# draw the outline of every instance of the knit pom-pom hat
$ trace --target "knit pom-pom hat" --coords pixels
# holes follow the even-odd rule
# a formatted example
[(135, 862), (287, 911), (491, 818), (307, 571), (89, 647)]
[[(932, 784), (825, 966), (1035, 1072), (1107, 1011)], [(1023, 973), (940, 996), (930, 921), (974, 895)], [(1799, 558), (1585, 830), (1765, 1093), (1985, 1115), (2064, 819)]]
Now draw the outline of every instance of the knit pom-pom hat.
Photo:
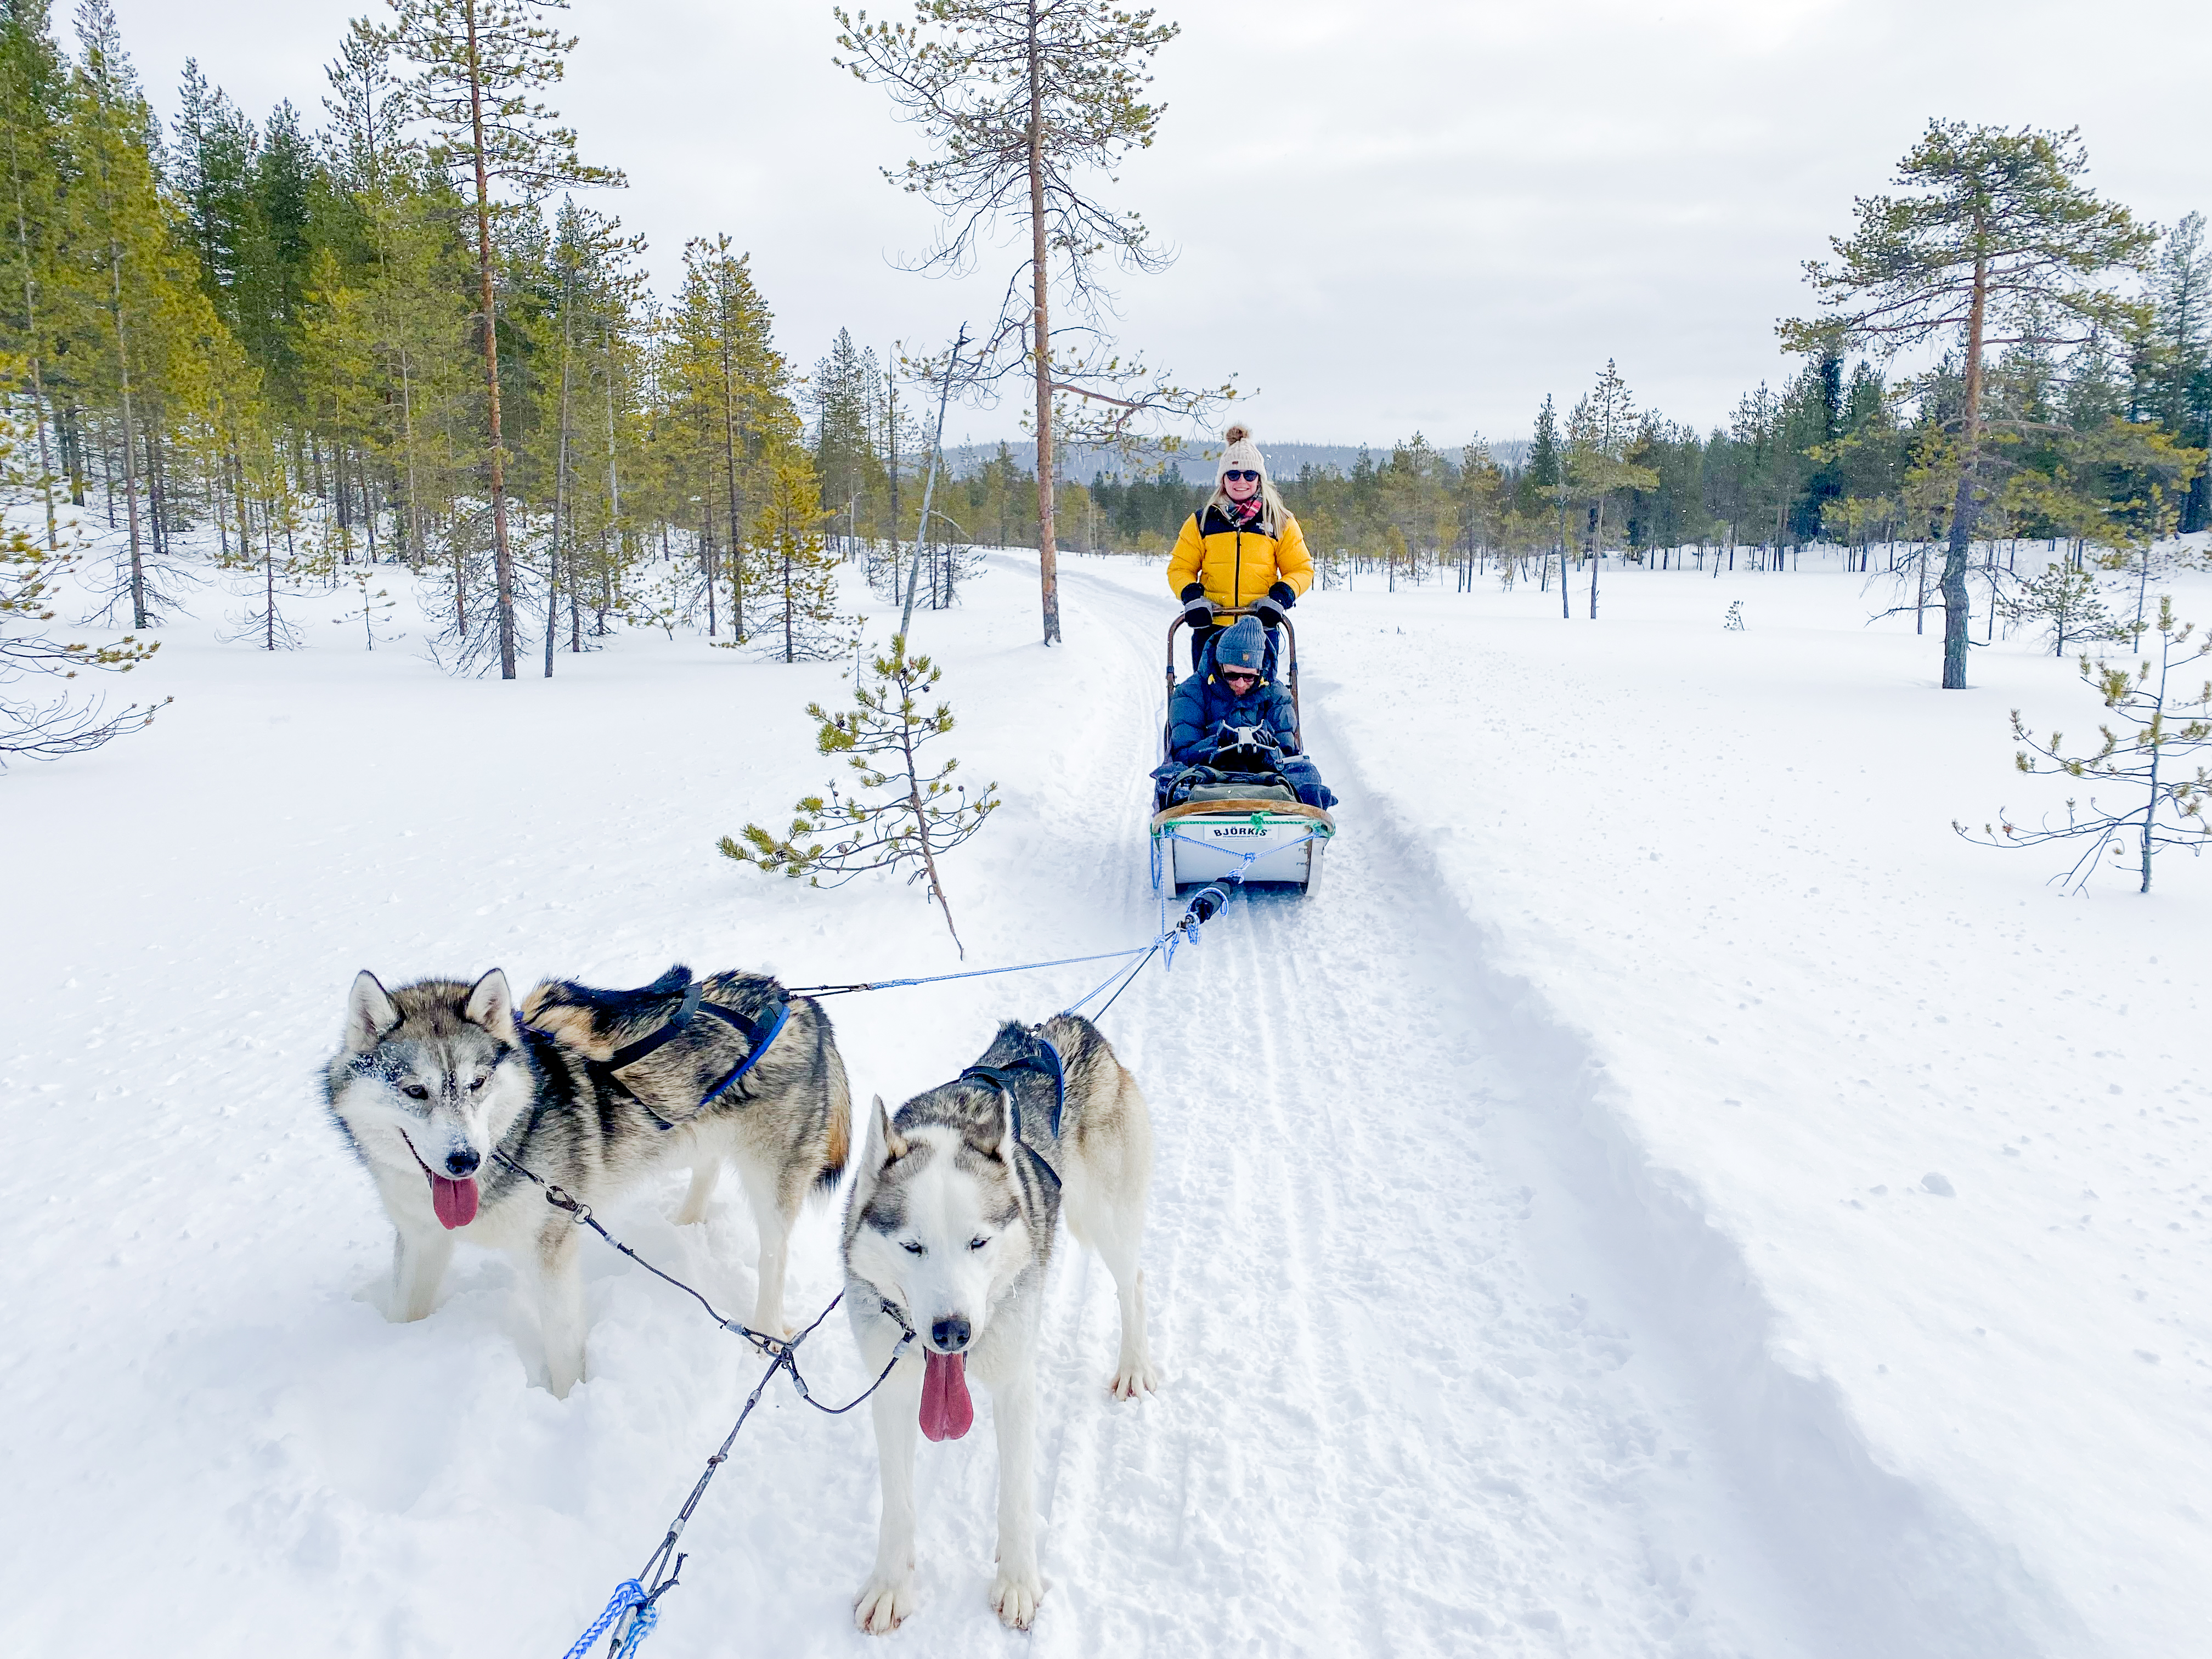
[(1249, 616), (1240, 618), (1215, 638), (1215, 662), (1217, 673), (1229, 670), (1240, 670), (1264, 676), (1267, 643), (1265, 631), (1256, 618)]
[(1265, 459), (1252, 440), (1249, 428), (1241, 423), (1232, 423), (1224, 433), (1224, 447), (1218, 465), (1217, 487), (1220, 484), (1222, 474), (1232, 470), (1258, 471), (1265, 482), (1267, 472)]

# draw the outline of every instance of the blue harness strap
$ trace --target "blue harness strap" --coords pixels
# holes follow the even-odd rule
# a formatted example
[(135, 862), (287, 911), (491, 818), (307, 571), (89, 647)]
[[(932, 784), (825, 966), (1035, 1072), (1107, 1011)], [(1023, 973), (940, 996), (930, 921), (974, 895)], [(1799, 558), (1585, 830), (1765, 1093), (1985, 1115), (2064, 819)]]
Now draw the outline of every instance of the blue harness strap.
[(772, 1005), (773, 1013), (764, 1030), (732, 1012), (715, 1005), (703, 1005), (706, 1011), (732, 1025), (750, 1045), (750, 1054), (708, 1092), (701, 1102), (701, 1109), (713, 1103), (753, 1069), (787, 1024), (790, 1015), (790, 1004), (779, 994)]
[[(787, 1025), (792, 1012), (789, 1000), (781, 987), (774, 988), (760, 1012), (767, 1018), (758, 1023), (721, 1006), (702, 1002), (701, 986), (695, 982), (688, 990), (682, 1006), (666, 1024), (594, 1065), (610, 1075), (611, 1082), (637, 1103), (660, 1131), (666, 1132), (688, 1122), (740, 1082), (757, 1065)], [(671, 1042), (702, 1012), (716, 1017), (732, 1028), (748, 1046), (747, 1054), (703, 1094), (695, 1111), (678, 1120), (665, 1119), (611, 1073), (621, 1067), (636, 1062)]]

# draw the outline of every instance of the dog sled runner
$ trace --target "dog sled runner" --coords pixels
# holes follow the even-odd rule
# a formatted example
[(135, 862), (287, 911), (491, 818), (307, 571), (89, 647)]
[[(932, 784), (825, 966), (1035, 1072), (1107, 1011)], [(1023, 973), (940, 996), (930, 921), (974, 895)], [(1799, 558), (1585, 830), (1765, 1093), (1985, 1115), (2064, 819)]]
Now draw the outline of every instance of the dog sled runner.
[[(1300, 802), (1291, 784), (1257, 757), (1232, 757), (1226, 769), (1206, 769), (1214, 780), (1177, 786), (1172, 793), (1162, 784), (1149, 828), (1152, 886), (1177, 895), (1187, 886), (1224, 879), (1311, 891), (1321, 873), (1323, 854), (1336, 827), (1328, 810)], [(1298, 698), (1298, 665), (1293, 625), (1286, 616), (1281, 625), (1285, 662), (1280, 677), (1296, 708)], [(1165, 685), (1170, 702), (1176, 686), (1176, 641), (1187, 619), (1178, 613), (1168, 629)], [(1159, 755), (1161, 763), (1169, 762), (1170, 721), (1163, 717)], [(1247, 609), (1216, 612), (1224, 623), (1254, 614)]]

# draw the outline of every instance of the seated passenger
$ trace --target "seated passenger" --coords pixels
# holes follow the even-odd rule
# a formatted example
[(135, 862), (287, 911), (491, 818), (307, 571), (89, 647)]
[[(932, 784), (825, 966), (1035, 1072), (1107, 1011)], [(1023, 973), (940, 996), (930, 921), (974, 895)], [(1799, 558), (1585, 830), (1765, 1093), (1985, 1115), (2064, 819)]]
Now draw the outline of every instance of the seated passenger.
[(1169, 762), (1159, 771), (1170, 775), (1193, 765), (1234, 772), (1276, 772), (1304, 804), (1325, 808), (1336, 804), (1311, 761), (1302, 755), (1296, 707), (1285, 689), (1267, 678), (1269, 640), (1257, 619), (1247, 617), (1214, 635), (1200, 670), (1177, 685), (1170, 707)]

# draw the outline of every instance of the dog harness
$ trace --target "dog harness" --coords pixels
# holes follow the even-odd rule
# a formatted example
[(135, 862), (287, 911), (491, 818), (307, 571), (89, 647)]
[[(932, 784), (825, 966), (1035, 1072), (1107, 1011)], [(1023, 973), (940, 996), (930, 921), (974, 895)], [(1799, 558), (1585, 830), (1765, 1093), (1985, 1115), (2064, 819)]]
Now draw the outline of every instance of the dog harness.
[(1034, 1052), (1005, 1066), (973, 1065), (964, 1069), (956, 1082), (978, 1080), (988, 1083), (1000, 1091), (1008, 1103), (1010, 1124), (1015, 1143), (1035, 1161), (1058, 1189), (1063, 1183), (1052, 1163), (1022, 1136), (1022, 1115), (1017, 1074), (1024, 1072), (1051, 1077), (1055, 1091), (1051, 1118), (1051, 1131), (1057, 1140), (1065, 1103), (1065, 1069), (1055, 1047), (1037, 1031), (1029, 1033), (1040, 1053)]
[(640, 1061), (678, 1036), (699, 1012), (713, 1015), (732, 1026), (748, 1046), (748, 1054), (706, 1092), (691, 1115), (677, 1121), (665, 1120), (617, 1079), (609, 1079), (634, 1099), (663, 1133), (690, 1121), (736, 1085), (757, 1064), (788, 1021), (791, 1006), (779, 988), (770, 993), (760, 1012), (767, 1018), (758, 1023), (720, 1006), (702, 1002), (702, 984), (696, 981), (688, 987), (680, 1006), (662, 1027), (618, 1049), (600, 1065), (610, 1073)]

